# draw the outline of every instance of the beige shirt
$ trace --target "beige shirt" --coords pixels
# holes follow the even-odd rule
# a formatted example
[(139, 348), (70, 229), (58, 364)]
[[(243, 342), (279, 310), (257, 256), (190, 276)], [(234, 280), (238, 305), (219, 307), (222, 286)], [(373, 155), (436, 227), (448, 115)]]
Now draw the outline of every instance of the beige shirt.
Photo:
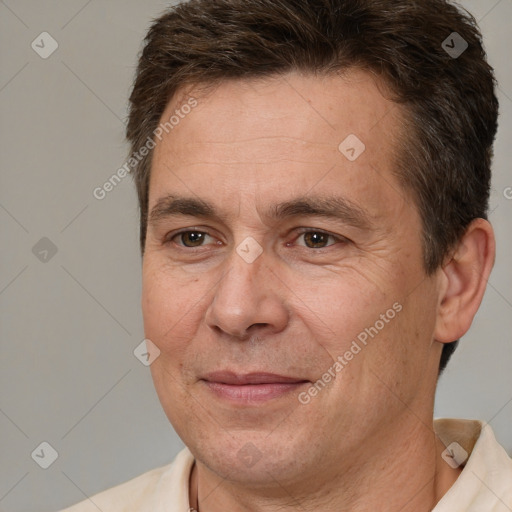
[[(448, 463), (457, 464), (469, 455), (463, 466), (463, 470), (455, 483), (440, 501), (432, 512), (512, 512), (512, 461), (504, 450), (497, 442), (490, 427), (478, 421), (444, 419), (434, 421), (435, 429), (445, 446), (451, 448), (446, 455)], [(96, 495), (62, 512), (150, 512), (189, 512), (189, 478), (194, 459), (190, 451), (186, 448), (179, 453), (171, 464), (148, 472), (125, 483)]]

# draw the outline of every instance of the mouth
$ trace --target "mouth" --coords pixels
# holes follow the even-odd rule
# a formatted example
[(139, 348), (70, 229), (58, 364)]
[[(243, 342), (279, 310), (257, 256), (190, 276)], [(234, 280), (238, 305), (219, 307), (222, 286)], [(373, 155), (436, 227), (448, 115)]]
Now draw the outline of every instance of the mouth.
[(305, 379), (264, 372), (258, 372), (246, 374), (239, 374), (229, 371), (210, 372), (201, 379), (212, 393), (218, 397), (225, 400), (242, 403), (253, 402), (260, 402), (283, 396), (311, 382)]

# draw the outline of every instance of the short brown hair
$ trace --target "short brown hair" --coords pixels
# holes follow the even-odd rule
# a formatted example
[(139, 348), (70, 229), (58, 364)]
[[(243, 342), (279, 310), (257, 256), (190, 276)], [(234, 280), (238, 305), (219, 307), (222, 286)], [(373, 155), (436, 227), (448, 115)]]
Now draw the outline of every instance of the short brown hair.
[[(414, 200), (422, 219), (424, 263), (426, 274), (431, 275), (444, 261), (474, 218), (487, 218), (490, 187), (492, 147), (497, 128), (498, 104), (492, 67), (488, 65), (476, 21), (469, 13), (444, 0), (191, 0), (171, 8), (153, 23), (146, 37), (131, 95), (127, 135), (133, 153), (142, 147), (155, 130), (168, 103), (179, 89), (190, 85), (213, 84), (229, 79), (244, 79), (273, 76), (295, 71), (325, 75), (355, 67), (367, 70), (382, 78), (393, 94), (393, 100), (401, 105), (408, 131), (401, 142), (395, 173)], [(145, 246), (151, 152), (133, 169), (140, 207), (140, 239), (142, 254)], [(457, 344), (457, 340), (444, 346), (440, 366), (442, 372)], [(468, 46), (459, 56), (449, 49), (464, 49)]]

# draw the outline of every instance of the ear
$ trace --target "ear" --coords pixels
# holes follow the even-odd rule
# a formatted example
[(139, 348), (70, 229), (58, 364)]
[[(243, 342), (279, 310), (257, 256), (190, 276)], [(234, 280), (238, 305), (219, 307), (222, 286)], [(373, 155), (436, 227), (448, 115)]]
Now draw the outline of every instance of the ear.
[(443, 343), (449, 343), (459, 339), (468, 331), (475, 315), (481, 303), (495, 259), (495, 241), (493, 228), (487, 220), (479, 218), (472, 221), (454, 251), (440, 269), (440, 288), (438, 309), (434, 334), (434, 340)]

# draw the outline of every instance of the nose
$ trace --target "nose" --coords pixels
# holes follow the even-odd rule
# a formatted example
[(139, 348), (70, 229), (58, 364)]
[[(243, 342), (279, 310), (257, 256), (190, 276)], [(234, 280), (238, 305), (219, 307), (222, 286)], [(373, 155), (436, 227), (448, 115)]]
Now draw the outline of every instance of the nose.
[(276, 272), (271, 269), (266, 262), (265, 252), (254, 261), (248, 264), (242, 257), (235, 250), (226, 262), (225, 273), (218, 283), (212, 300), (206, 312), (205, 322), (213, 330), (238, 339), (243, 340), (255, 335), (267, 335), (279, 333), (285, 328), (289, 320), (289, 314), (285, 300), (284, 285), (278, 278)]

